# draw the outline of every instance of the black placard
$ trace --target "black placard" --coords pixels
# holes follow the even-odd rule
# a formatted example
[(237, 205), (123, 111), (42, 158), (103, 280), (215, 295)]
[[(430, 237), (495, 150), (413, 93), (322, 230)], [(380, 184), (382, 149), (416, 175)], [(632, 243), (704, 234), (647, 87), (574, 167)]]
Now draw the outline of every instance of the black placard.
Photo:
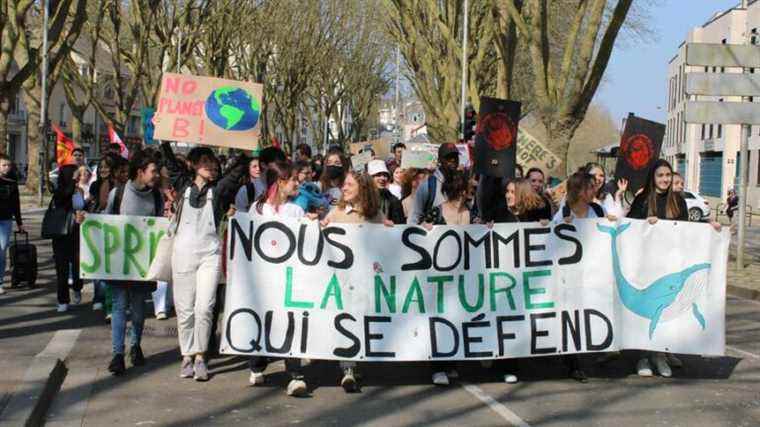
[(474, 154), (474, 169), (479, 174), (488, 176), (514, 178), (515, 170), (517, 147), (518, 125), (520, 117), (521, 103), (519, 102), (486, 97), (481, 97), (480, 108), (476, 130)]
[(661, 146), (666, 128), (664, 124), (644, 119), (631, 114), (627, 119), (625, 129), (620, 144), (615, 172), (615, 179), (626, 178), (629, 182), (628, 190), (634, 193), (645, 185), (649, 170), (660, 155)]

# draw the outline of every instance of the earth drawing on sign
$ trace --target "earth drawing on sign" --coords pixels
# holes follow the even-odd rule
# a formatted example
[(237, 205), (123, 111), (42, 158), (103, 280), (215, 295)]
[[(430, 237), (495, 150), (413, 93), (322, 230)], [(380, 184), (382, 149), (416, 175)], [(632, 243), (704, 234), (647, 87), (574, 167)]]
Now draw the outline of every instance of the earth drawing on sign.
[(261, 110), (261, 106), (258, 100), (243, 89), (236, 87), (227, 86), (215, 89), (207, 99), (205, 105), (205, 110), (206, 114), (212, 123), (228, 131), (246, 131), (255, 127), (258, 122)]

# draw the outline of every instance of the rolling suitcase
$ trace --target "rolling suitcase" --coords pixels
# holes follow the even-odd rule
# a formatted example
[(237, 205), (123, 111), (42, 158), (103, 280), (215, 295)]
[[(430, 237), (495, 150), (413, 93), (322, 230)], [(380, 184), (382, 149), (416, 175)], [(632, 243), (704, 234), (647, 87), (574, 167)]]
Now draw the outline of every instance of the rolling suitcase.
[[(24, 282), (30, 287), (35, 287), (37, 276), (38, 265), (37, 260), (37, 249), (35, 245), (29, 243), (29, 236), (27, 232), (14, 232), (14, 240), (9, 248), (10, 260), (12, 268), (11, 281), (12, 288)], [(23, 242), (19, 242), (18, 237), (19, 234), (23, 234), (25, 238)]]

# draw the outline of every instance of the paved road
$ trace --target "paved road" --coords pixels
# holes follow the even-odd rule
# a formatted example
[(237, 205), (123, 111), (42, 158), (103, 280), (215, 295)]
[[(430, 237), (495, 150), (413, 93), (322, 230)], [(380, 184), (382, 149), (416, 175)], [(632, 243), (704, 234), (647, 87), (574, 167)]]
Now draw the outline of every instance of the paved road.
[(281, 362), (269, 367), (269, 383), (262, 387), (248, 388), (246, 359), (234, 357), (214, 358), (210, 365), (213, 376), (208, 384), (178, 379), (179, 359), (176, 338), (161, 335), (174, 325), (175, 319), (160, 322), (150, 318), (143, 347), (149, 362), (142, 368), (131, 368), (124, 377), (114, 378), (105, 370), (110, 357), (110, 332), (99, 313), (94, 313), (85, 306), (64, 315), (55, 314), (52, 281), (45, 290), (16, 290), (0, 298), (0, 367), (10, 368), (0, 384), (4, 396), (14, 383), (14, 372), (23, 372), (24, 361), (44, 347), (57, 328), (82, 328), (82, 332), (68, 360), (68, 375), (48, 414), (48, 424), (97, 426), (146, 425), (177, 426), (219, 424), (293, 425), (424, 425), (617, 426), (760, 426), (760, 303), (730, 297), (727, 303), (727, 357), (716, 358), (684, 357), (685, 367), (675, 371), (673, 379), (637, 377), (632, 371), (636, 355), (627, 355), (604, 366), (593, 366), (593, 356), (586, 361), (592, 381), (584, 385), (565, 378), (557, 359), (536, 359), (522, 363), (519, 383), (511, 386), (500, 382), (498, 376), (474, 363), (460, 367), (461, 380), (446, 389), (430, 385), (429, 370), (422, 364), (364, 366), (363, 392), (347, 396), (337, 384), (339, 372), (333, 363), (314, 363), (306, 368), (312, 391), (311, 398), (295, 399), (284, 395), (286, 380)]

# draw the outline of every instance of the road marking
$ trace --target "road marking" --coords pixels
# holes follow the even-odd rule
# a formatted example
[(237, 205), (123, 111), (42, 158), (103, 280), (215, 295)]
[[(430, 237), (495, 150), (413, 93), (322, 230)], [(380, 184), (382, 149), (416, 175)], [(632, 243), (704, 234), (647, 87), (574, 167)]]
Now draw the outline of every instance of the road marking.
[(61, 330), (57, 331), (44, 349), (35, 356), (38, 357), (56, 357), (62, 360), (65, 360), (72, 349), (78, 338), (81, 333), (81, 329), (71, 329), (69, 330)]
[(747, 351), (742, 350), (732, 346), (727, 345), (724, 347), (729, 350), (744, 356), (750, 357), (754, 359), (760, 359), (760, 355), (755, 354)]
[(475, 385), (467, 383), (463, 383), (463, 388), (482, 402), (512, 425), (518, 427), (529, 427), (531, 426), (505, 406), (491, 397), (491, 396), (487, 394), (479, 387)]

